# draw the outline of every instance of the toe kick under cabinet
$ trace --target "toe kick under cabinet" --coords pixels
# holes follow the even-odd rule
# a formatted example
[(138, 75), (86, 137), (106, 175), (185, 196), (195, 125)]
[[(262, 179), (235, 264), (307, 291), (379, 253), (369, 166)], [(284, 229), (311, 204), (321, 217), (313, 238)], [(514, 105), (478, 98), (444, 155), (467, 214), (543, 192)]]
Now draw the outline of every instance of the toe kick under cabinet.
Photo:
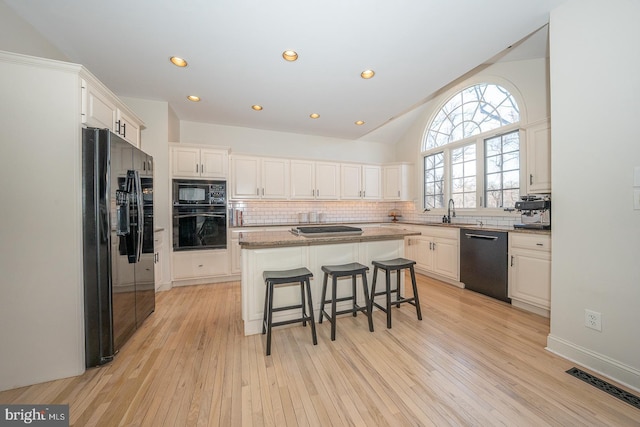
[(508, 282), (509, 296), (512, 300), (512, 305), (548, 317), (550, 308), (551, 264), (551, 236), (547, 234), (533, 234), (514, 232), (509, 232), (509, 277)]

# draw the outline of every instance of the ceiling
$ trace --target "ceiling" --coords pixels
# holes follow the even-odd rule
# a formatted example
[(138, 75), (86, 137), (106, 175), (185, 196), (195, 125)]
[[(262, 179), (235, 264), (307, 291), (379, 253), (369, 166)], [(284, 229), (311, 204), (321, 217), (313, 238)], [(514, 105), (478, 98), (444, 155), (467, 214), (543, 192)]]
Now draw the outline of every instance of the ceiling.
[[(546, 56), (548, 12), (565, 0), (456, 0), (328, 0), (316, 2), (301, 0), (192, 0), (188, 1), (122, 0), (91, 2), (84, 0), (4, 0), (6, 4), (33, 26), (72, 61), (85, 66), (119, 96), (167, 101), (180, 120), (219, 124), (347, 139), (391, 143), (400, 138), (423, 104), (443, 87), (479, 66), (498, 60), (537, 58)], [(171, 56), (185, 57), (189, 64), (186, 68), (177, 68), (168, 61)], [(284, 61), (282, 51), (294, 49), (300, 57), (294, 62)], [(376, 75), (367, 81), (359, 76), (364, 69), (373, 69)], [(195, 103), (187, 100), (187, 95), (199, 95), (202, 101)], [(262, 111), (251, 110), (253, 104), (264, 106)], [(319, 119), (310, 119), (311, 112), (320, 114)], [(359, 127), (353, 123), (359, 120), (366, 122)]]

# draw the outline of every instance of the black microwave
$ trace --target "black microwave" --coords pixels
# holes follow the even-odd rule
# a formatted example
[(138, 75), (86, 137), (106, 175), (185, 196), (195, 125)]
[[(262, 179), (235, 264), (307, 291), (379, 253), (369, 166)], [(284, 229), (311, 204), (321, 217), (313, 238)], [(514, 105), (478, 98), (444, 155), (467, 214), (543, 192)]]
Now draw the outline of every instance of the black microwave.
[(221, 181), (189, 180), (173, 179), (173, 205), (226, 205), (226, 181)]

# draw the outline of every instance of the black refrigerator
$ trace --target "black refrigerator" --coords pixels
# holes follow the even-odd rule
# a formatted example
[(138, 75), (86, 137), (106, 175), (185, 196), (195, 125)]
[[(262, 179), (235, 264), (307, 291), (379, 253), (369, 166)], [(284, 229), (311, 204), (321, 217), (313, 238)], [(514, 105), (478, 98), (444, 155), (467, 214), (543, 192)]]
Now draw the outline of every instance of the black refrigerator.
[(83, 154), (83, 224), (85, 335), (86, 366), (90, 367), (108, 363), (142, 323), (155, 309), (153, 214), (153, 161), (151, 157), (107, 129), (84, 128), (82, 148)]

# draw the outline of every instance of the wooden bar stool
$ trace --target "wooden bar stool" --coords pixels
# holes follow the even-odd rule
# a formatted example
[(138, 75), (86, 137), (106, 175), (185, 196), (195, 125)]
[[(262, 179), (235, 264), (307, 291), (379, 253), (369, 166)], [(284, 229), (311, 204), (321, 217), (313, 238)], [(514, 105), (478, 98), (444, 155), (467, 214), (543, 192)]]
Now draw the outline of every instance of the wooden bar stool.
[[(319, 323), (321, 324), (325, 316), (331, 323), (331, 340), (335, 342), (336, 326), (336, 316), (341, 314), (352, 313), (355, 318), (359, 310), (363, 312), (368, 316), (369, 330), (373, 332), (373, 325), (366, 273), (370, 268), (358, 262), (340, 265), (322, 266), (321, 268), (324, 273), (323, 285), (321, 297), (322, 298), (319, 316)], [(352, 292), (351, 296), (337, 298), (337, 280), (342, 277), (352, 277)], [(356, 281), (358, 275), (362, 275), (362, 281), (365, 300), (365, 307), (362, 307), (357, 304)], [(339, 311), (336, 311), (336, 303), (342, 301), (352, 301), (351, 308)], [(332, 278), (332, 290), (331, 299), (326, 299), (326, 294), (328, 279), (330, 275)], [(331, 303), (331, 314), (329, 315), (324, 309), (325, 303)]]
[[(387, 314), (387, 328), (391, 328), (391, 309), (392, 301), (391, 294), (396, 292), (396, 300), (392, 302), (398, 307), (403, 303), (409, 303), (415, 306), (418, 319), (422, 320), (421, 311), (414, 270), (415, 261), (403, 258), (380, 261), (372, 261), (374, 268), (371, 293), (371, 308), (374, 305)], [(413, 297), (408, 298), (402, 297), (400, 288), (401, 280), (401, 273), (403, 269), (409, 269), (411, 277), (413, 292)], [(378, 269), (382, 269), (385, 271), (386, 285), (386, 289), (376, 293), (375, 289)], [(375, 302), (375, 297), (381, 295), (386, 295), (386, 307), (383, 307)], [(390, 274), (395, 270), (397, 278), (395, 289), (391, 289), (391, 279)]]
[[(306, 268), (301, 268), (279, 271), (264, 271), (263, 276), (266, 286), (265, 302), (264, 309), (262, 334), (267, 334), (266, 355), (269, 356), (271, 352), (271, 337), (272, 327), (301, 322), (306, 328), (306, 322), (309, 321), (311, 326), (313, 344), (317, 346), (317, 338), (313, 313), (313, 306), (309, 279), (314, 275)], [(276, 285), (298, 283), (300, 283), (301, 303), (299, 304), (273, 308), (273, 296)], [(302, 313), (301, 317), (283, 321), (273, 322), (273, 313), (293, 309), (301, 309)]]

